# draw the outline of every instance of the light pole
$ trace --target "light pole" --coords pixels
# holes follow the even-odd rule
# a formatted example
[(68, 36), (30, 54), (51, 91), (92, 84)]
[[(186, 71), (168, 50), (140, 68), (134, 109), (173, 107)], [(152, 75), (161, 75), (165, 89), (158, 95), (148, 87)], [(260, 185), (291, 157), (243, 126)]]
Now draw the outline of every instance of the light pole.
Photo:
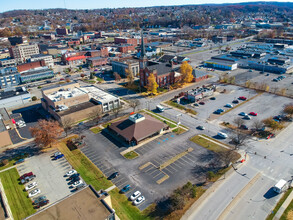
[(181, 122), (180, 121), (179, 115), (180, 116), (182, 116), (181, 112), (180, 114), (176, 115), (176, 118), (178, 118), (177, 128), (178, 128)]

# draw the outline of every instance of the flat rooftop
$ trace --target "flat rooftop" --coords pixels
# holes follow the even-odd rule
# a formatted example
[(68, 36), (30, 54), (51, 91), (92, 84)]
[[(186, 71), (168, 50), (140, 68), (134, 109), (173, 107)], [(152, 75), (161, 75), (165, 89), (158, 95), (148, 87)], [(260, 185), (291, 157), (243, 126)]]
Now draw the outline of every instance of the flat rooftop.
[(77, 112), (87, 109), (94, 106), (98, 106), (99, 105), (93, 102), (89, 101), (88, 102), (84, 102), (77, 105), (71, 106), (66, 110), (58, 112), (56, 112), (58, 115), (62, 117), (63, 116)]
[(117, 100), (119, 98), (98, 88), (94, 86), (87, 86), (85, 87), (78, 88), (83, 91), (89, 95), (89, 97), (102, 103), (107, 103), (111, 101)]
[(47, 94), (47, 97), (54, 102), (61, 101), (59, 100), (75, 97), (86, 94), (87, 93), (83, 91), (78, 88), (69, 88), (65, 89), (61, 88), (57, 91), (55, 91), (50, 94)]
[(67, 220), (93, 220), (91, 219), (99, 220), (103, 220), (107, 219), (111, 213), (102, 202), (101, 198), (98, 198), (94, 192), (92, 191), (90, 187), (88, 187), (82, 190), (81, 190), (69, 197), (54, 204), (43, 210), (41, 210), (35, 214), (27, 218), (31, 220), (60, 220), (58, 219)]

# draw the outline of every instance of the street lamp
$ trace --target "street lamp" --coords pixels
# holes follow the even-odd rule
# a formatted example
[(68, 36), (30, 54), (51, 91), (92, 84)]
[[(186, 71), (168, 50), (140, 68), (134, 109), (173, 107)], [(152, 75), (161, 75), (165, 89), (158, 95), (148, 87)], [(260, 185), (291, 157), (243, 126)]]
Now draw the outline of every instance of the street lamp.
[(180, 121), (179, 115), (180, 116), (182, 116), (181, 112), (180, 114), (176, 115), (176, 118), (178, 118), (177, 128), (178, 128), (181, 122)]

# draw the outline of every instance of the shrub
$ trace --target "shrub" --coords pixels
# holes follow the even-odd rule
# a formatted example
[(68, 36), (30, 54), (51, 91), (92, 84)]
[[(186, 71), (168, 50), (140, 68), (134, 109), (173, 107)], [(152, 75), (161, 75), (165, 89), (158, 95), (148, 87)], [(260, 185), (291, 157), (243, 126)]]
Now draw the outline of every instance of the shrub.
[(210, 180), (214, 178), (216, 176), (214, 172), (212, 171), (208, 171), (207, 174), (207, 178)]
[(32, 98), (32, 101), (36, 101), (37, 99), (36, 95), (35, 97), (34, 95)]
[(5, 166), (9, 163), (8, 159), (3, 159), (0, 164), (1, 166)]

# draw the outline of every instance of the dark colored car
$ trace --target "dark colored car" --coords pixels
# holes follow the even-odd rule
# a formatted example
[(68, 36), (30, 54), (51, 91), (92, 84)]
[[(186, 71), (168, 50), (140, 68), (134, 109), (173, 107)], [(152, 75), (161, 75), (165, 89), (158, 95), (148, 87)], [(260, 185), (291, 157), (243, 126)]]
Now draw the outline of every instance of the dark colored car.
[(119, 177), (119, 172), (115, 172), (109, 176), (108, 179), (109, 180), (111, 180), (117, 177), (118, 175)]
[(17, 160), (14, 164), (14, 165), (22, 163), (26, 160), (24, 159), (21, 159)]
[(32, 173), (34, 172), (28, 172), (30, 173), (26, 173), (21, 176), (20, 179), (25, 179), (27, 177), (35, 175)]
[(72, 184), (80, 180), (80, 177), (78, 176), (70, 180), (69, 184)]
[(205, 105), (205, 102), (202, 101), (198, 103), (201, 105)]
[(80, 174), (78, 173), (76, 173), (72, 175), (69, 177), (70, 180), (80, 176)]
[(125, 186), (121, 189), (121, 193), (125, 193), (129, 191), (131, 188), (131, 186), (129, 184)]
[(61, 158), (64, 157), (64, 154), (60, 154), (54, 157), (55, 161), (56, 160)]
[(233, 100), (232, 103), (237, 104), (240, 102), (237, 100)]
[(47, 200), (46, 196), (41, 196), (37, 197), (33, 202), (33, 205), (36, 205), (41, 202), (45, 200)]
[(49, 200), (42, 200), (42, 201), (38, 203), (35, 207), (35, 208), (39, 208), (48, 204), (49, 202)]
[(241, 125), (240, 128), (244, 130), (248, 130), (248, 127), (245, 125)]
[(216, 97), (211, 97), (210, 100), (216, 100)]
[(32, 180), (37, 176), (34, 175), (30, 175), (32, 176), (28, 176), (22, 179), (21, 180), (22, 185), (23, 184), (27, 183)]

